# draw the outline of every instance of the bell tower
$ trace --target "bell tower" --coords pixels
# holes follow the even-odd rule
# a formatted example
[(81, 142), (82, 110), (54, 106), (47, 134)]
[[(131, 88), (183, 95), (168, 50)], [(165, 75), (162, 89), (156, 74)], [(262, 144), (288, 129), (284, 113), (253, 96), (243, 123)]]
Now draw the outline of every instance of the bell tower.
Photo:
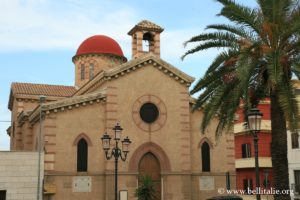
[(160, 57), (160, 34), (164, 29), (161, 27), (147, 20), (143, 20), (133, 27), (128, 33), (128, 35), (132, 36), (132, 57), (133, 59), (150, 52), (159, 57)]

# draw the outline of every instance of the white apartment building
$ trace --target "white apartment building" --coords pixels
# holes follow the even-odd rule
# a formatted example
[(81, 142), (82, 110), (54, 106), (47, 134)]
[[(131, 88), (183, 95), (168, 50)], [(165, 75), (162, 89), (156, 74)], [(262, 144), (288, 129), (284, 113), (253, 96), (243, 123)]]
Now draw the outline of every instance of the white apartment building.
[(289, 175), (290, 187), (294, 192), (294, 194), (291, 194), (292, 200), (300, 200), (300, 136), (298, 132), (298, 134), (299, 136), (291, 134), (288, 130), (288, 155), (289, 171)]

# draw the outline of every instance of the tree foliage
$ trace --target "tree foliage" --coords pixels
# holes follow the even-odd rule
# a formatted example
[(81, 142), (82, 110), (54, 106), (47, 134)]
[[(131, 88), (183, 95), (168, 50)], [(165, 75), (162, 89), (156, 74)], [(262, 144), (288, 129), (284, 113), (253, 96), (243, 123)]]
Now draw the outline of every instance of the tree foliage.
[(139, 177), (141, 183), (137, 189), (136, 190), (135, 195), (138, 199), (139, 200), (152, 200), (156, 198), (155, 193), (156, 195), (155, 185), (154, 181), (152, 179), (149, 175), (144, 175)]
[(191, 43), (196, 43), (195, 47), (188, 50), (182, 57), (183, 60), (187, 55), (213, 48), (220, 49), (219, 53), (208, 68), (204, 76), (199, 80), (191, 91), (191, 95), (200, 92), (200, 94), (194, 106), (194, 110), (202, 106), (204, 110), (204, 117), (201, 127), (203, 132), (214, 116), (218, 115), (220, 120), (216, 134), (220, 134), (225, 127), (232, 124), (236, 110), (242, 98), (245, 111), (257, 104), (259, 99), (267, 97), (272, 93), (276, 93), (281, 107), (284, 111), (285, 116), (291, 130), (293, 131), (298, 128), (299, 114), (293, 84), (292, 77), (300, 78), (300, 14), (299, 3), (292, 0), (257, 0), (258, 8), (250, 8), (239, 4), (232, 0), (216, 0), (224, 6), (218, 15), (225, 17), (232, 23), (228, 24), (218, 24), (208, 25), (206, 29), (212, 31), (208, 33), (203, 33), (193, 37), (184, 43), (185, 46)]
[[(208, 68), (203, 77), (199, 80), (191, 91), (191, 94), (199, 94), (193, 109), (202, 108), (204, 113), (201, 125), (201, 129), (203, 133), (212, 119), (217, 115), (220, 120), (215, 134), (220, 135), (226, 127), (230, 128), (233, 124), (235, 114), (239, 106), (243, 105), (245, 113), (262, 99), (269, 98), (271, 102), (270, 110), (271, 116), (271, 129), (272, 138), (271, 149), (274, 186), (277, 190), (289, 190), (287, 151), (287, 126), (293, 133), (297, 132), (299, 121), (299, 110), (295, 93), (295, 82), (292, 78), (300, 79), (300, 8), (299, 1), (293, 0), (257, 0), (258, 8), (250, 8), (237, 3), (233, 0), (216, 0), (223, 5), (219, 15), (229, 19), (230, 24), (215, 24), (207, 26), (208, 31), (193, 37), (184, 43), (185, 46), (195, 42), (195, 47), (188, 50), (182, 57), (183, 60), (187, 55), (213, 48), (220, 49), (218, 54)], [(274, 200), (290, 200), (290, 195), (276, 194)]]

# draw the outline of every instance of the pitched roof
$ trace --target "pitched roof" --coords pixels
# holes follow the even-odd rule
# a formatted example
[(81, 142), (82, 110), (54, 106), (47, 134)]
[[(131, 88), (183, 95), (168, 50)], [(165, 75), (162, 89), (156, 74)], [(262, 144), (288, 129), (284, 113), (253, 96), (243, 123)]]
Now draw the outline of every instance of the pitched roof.
[(139, 30), (144, 30), (153, 31), (162, 32), (164, 29), (161, 27), (155, 24), (154, 23), (147, 20), (143, 20), (141, 21), (131, 29), (128, 33), (128, 35), (132, 35), (134, 31)]
[(128, 62), (122, 64), (111, 69), (107, 71), (102, 71), (99, 73), (91, 80), (86, 83), (80, 88), (75, 92), (73, 96), (76, 96), (84, 94), (97, 85), (102, 83), (102, 81), (107, 81), (112, 79), (116, 79), (125, 75), (140, 68), (149, 64), (165, 74), (168, 74), (169, 77), (174, 79), (174, 80), (178, 81), (182, 84), (185, 84), (188, 88), (190, 85), (194, 80), (194, 78), (186, 74), (170, 64), (166, 62), (159, 57), (155, 55), (152, 53), (148, 53), (146, 54), (141, 56)]
[(37, 106), (33, 111), (28, 114), (30, 123), (31, 122), (36, 122), (39, 116), (40, 111), (46, 112), (46, 114), (51, 112), (49, 111), (58, 112), (59, 112), (59, 109), (64, 112), (65, 108), (69, 110), (73, 108), (73, 107), (77, 108), (81, 105), (86, 105), (86, 102), (89, 102), (89, 104), (93, 104), (94, 100), (96, 102), (100, 102), (100, 100), (101, 100), (105, 101), (106, 97), (106, 92), (105, 90), (101, 90), (93, 93), (89, 93), (84, 95), (76, 96), (68, 98), (61, 99), (56, 101), (44, 103), (42, 106)]
[(15, 95), (22, 95), (31, 96), (35, 98), (40, 95), (48, 96), (51, 97), (60, 98), (69, 97), (73, 95), (77, 90), (74, 86), (54, 85), (43, 84), (23, 83), (15, 82), (11, 84), (11, 90), (8, 104), (8, 108), (11, 110), (12, 109), (13, 101), (13, 97), (15, 97)]
[(13, 82), (11, 86), (12, 92), (13, 94), (17, 94), (36, 95), (55, 96), (60, 97), (69, 97), (73, 95), (73, 93), (75, 93), (77, 89), (73, 86), (56, 85), (40, 84), (27, 83), (23, 83)]

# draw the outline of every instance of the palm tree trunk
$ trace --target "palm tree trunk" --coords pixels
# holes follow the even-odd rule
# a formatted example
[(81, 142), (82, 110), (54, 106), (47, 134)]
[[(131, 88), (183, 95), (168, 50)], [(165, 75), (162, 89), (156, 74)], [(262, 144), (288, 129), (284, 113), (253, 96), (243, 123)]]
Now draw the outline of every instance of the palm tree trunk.
[[(285, 118), (284, 113), (279, 104), (276, 92), (271, 95), (271, 122), (272, 134), (271, 151), (273, 171), (274, 188), (280, 192), (289, 190), (289, 177), (288, 170), (287, 147), (287, 131)], [(275, 194), (274, 197), (275, 200), (290, 200), (290, 194)]]

